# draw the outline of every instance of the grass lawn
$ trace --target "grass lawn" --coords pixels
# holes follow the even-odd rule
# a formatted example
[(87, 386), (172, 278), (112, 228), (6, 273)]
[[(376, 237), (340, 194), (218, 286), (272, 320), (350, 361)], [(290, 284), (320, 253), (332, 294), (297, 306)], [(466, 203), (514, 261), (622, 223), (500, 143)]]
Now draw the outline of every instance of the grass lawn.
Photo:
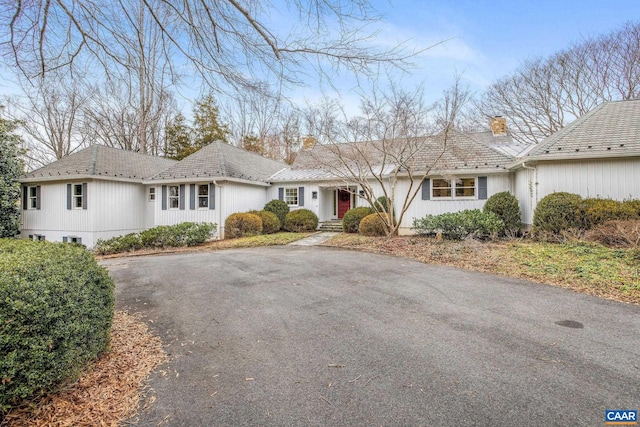
[(329, 240), (324, 245), (393, 255), (412, 258), (423, 262), (446, 265), (526, 279), (563, 287), (601, 297), (631, 303), (640, 304), (640, 251), (632, 249), (612, 249), (593, 243), (566, 243), (560, 244), (528, 241), (479, 242), (471, 240), (458, 242), (448, 241), (438, 241), (434, 238), (411, 236), (388, 238), (382, 237), (368, 237), (352, 234), (341, 234)]

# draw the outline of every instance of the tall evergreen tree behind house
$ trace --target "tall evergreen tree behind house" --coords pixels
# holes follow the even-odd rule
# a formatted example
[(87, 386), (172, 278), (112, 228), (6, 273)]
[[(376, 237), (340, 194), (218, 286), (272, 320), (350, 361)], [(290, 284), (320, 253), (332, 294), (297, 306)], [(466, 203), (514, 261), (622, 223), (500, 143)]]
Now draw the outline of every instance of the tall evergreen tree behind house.
[(229, 133), (228, 125), (219, 123), (220, 118), (219, 109), (215, 100), (212, 95), (207, 95), (197, 101), (194, 110), (193, 131), (194, 129), (194, 145), (199, 149), (216, 141), (228, 142), (227, 137)]
[(0, 118), (0, 238), (13, 237), (19, 235), (19, 222), (20, 208), (19, 204), (20, 194), (20, 186), (18, 179), (23, 172), (24, 165), (20, 157), (20, 147), (21, 137), (14, 132), (18, 126), (17, 121), (11, 121)]
[(192, 129), (185, 123), (185, 117), (179, 113), (165, 129), (165, 157), (166, 157), (176, 160), (180, 160), (197, 151), (197, 149), (192, 142)]

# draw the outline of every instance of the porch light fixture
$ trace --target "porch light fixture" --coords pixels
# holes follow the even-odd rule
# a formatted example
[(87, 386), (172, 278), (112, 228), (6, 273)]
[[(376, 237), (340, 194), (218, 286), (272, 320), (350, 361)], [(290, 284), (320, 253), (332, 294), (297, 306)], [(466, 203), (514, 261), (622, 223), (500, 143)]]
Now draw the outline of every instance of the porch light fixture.
[(312, 199), (316, 200), (318, 197), (318, 192), (316, 191), (312, 191)]

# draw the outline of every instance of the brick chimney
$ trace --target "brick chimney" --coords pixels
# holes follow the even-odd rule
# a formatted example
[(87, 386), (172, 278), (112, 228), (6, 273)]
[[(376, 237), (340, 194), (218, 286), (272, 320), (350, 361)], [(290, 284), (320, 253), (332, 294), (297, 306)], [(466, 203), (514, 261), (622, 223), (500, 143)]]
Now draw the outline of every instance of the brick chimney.
[(310, 135), (307, 136), (302, 139), (302, 150), (312, 150), (317, 142), (316, 138)]
[(507, 135), (507, 125), (506, 118), (499, 116), (494, 116), (490, 121), (490, 128), (494, 136)]

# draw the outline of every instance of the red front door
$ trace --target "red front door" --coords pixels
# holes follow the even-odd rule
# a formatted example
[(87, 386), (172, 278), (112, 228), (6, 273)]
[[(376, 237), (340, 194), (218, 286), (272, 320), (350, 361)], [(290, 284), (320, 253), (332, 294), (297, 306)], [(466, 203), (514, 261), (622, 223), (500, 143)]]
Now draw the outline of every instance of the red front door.
[(351, 207), (351, 195), (349, 191), (341, 189), (337, 190), (337, 194), (338, 204), (337, 202), (338, 219), (342, 219), (344, 215)]

